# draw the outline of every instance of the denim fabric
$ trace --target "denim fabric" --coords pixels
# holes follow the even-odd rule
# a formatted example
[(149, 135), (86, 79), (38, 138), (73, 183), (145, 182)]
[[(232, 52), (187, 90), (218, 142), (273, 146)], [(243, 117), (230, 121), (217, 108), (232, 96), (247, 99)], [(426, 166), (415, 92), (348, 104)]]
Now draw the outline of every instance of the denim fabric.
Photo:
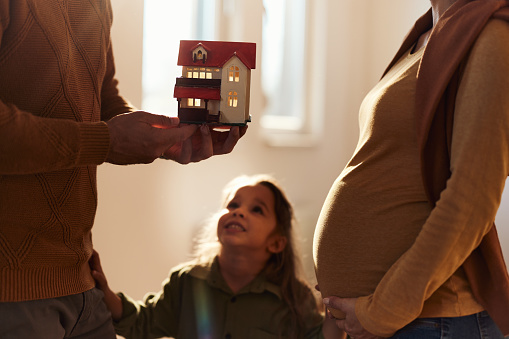
[(503, 335), (497, 326), (486, 312), (481, 312), (473, 315), (460, 317), (442, 318), (425, 318), (417, 319), (406, 326), (396, 333), (392, 338), (399, 339), (504, 339)]
[(103, 301), (104, 294), (99, 289), (93, 289), (80, 294), (50, 299), (46, 299), (22, 302), (16, 302), (0, 303), (0, 338), (5, 339), (35, 338), (40, 339), (91, 339), (96, 338), (112, 339), (116, 337), (110, 313)]

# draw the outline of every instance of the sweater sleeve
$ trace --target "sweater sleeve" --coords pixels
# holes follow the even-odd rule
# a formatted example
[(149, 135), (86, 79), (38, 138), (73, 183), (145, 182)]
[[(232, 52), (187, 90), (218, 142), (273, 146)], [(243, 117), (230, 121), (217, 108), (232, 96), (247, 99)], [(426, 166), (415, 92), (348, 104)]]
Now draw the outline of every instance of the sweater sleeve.
[(356, 304), (356, 314), (363, 327), (373, 334), (385, 337), (389, 336), (419, 316), (426, 299), (452, 275), (479, 244), (492, 225), (499, 207), (506, 179), (509, 173), (509, 91), (509, 45), (500, 42), (509, 40), (509, 23), (494, 19), (485, 28), (474, 45), (469, 57), (456, 99), (451, 154), (451, 176), (444, 190), (412, 247), (387, 272), (372, 295), (359, 298)]
[(4, 103), (0, 99), (0, 175), (12, 175), (40, 173), (87, 165), (97, 165), (105, 161), (109, 147), (109, 134), (107, 125), (103, 122), (91, 123), (77, 122), (70, 120), (39, 117), (19, 109), (13, 105)]
[[(16, 105), (3, 101), (0, 97), (0, 175), (21, 175), (48, 172), (82, 166), (102, 164), (105, 160), (109, 149), (109, 134), (107, 125), (103, 122), (79, 122), (71, 120), (41, 117), (19, 109)], [(117, 83), (114, 77), (115, 70), (113, 57), (110, 42), (106, 60), (107, 64), (101, 92), (102, 117), (103, 121), (117, 114), (131, 111), (132, 107), (118, 94)], [(4, 32), (10, 24), (10, 1), (0, 0), (0, 46), (2, 46)]]
[(110, 46), (107, 53), (107, 67), (101, 90), (101, 120), (106, 121), (119, 114), (135, 111), (135, 107), (119, 94), (118, 85), (118, 81), (115, 77), (115, 66), (112, 45), (110, 41)]

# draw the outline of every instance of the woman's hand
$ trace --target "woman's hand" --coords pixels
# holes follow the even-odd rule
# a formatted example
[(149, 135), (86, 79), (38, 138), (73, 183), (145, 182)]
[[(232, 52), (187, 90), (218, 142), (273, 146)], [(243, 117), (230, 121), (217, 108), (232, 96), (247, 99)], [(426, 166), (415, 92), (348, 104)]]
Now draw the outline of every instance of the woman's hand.
[(331, 296), (323, 299), (324, 304), (327, 308), (327, 314), (329, 318), (333, 318), (329, 311), (331, 308), (342, 312), (346, 315), (344, 319), (335, 319), (335, 322), (338, 328), (346, 332), (351, 338), (356, 339), (376, 339), (383, 338), (378, 336), (374, 335), (363, 328), (357, 317), (355, 313), (355, 305), (357, 298), (342, 298)]

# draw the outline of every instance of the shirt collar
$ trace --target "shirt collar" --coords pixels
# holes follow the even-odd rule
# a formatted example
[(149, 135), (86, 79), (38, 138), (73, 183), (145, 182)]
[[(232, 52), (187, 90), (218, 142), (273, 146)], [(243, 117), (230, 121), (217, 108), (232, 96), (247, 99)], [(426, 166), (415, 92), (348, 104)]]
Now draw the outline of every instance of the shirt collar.
[[(220, 273), (218, 260), (217, 256), (207, 263), (194, 266), (189, 273), (192, 277), (203, 280), (206, 280), (211, 287), (219, 289), (229, 294), (233, 295), (233, 293)], [(256, 293), (260, 294), (266, 291), (272, 293), (280, 299), (282, 299), (281, 288), (277, 285), (268, 281), (263, 273), (260, 273), (255, 279), (237, 293), (237, 295), (249, 293)]]

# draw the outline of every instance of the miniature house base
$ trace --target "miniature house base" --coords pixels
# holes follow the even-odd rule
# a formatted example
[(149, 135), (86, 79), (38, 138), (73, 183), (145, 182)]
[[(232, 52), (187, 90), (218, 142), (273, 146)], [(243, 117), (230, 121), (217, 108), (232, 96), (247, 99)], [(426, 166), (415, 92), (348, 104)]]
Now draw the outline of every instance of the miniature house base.
[(255, 69), (256, 51), (256, 44), (241, 42), (204, 41), (181, 40), (177, 65), (182, 66), (182, 76), (176, 79), (174, 95), (178, 102), (178, 115), (182, 123), (189, 123), (219, 125), (245, 125), (252, 120), (249, 112), (251, 69)]

